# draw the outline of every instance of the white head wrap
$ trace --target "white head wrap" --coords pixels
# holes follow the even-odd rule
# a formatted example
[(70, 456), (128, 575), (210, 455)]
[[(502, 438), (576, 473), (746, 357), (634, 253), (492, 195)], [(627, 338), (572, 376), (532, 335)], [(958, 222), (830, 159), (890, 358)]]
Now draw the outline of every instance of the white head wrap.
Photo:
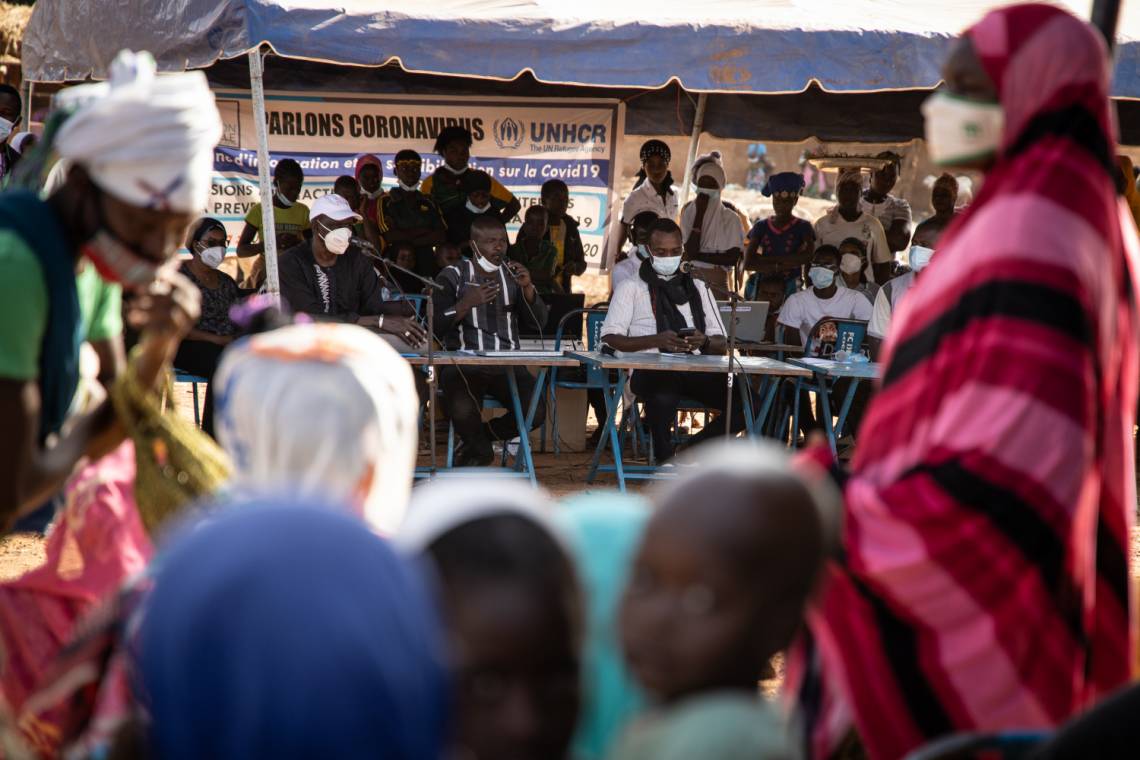
[(60, 157), (85, 167), (99, 187), (123, 202), (139, 207), (195, 213), (205, 210), (213, 166), (213, 150), (221, 136), (222, 124), (205, 76), (200, 71), (157, 76), (153, 57), (147, 52), (121, 51), (112, 64), (109, 82), (78, 86), (61, 93), (56, 103), (75, 110), (56, 134), (54, 146)]
[(390, 535), (398, 529), (404, 516), (414, 471), (417, 444), (418, 404), (410, 365), (381, 338), (360, 326), (338, 324), (299, 324), (254, 336), (232, 345), (225, 353), (213, 383), (217, 394), (215, 421), (219, 441), (234, 461), (236, 488), (259, 491), (288, 489), (290, 493), (347, 503), (379, 533)]
[(407, 515), (394, 541), (410, 555), (419, 555), (438, 539), (455, 528), (483, 518), (501, 515), (515, 515), (531, 520), (547, 531), (561, 544), (561, 534), (555, 527), (551, 517), (552, 508), (546, 493), (518, 482), (490, 476), (475, 478), (462, 475), (443, 477), (431, 483), (415, 488)]
[(696, 185), (703, 176), (711, 176), (717, 183), (718, 187), (722, 189), (725, 187), (726, 179), (725, 171), (721, 162), (721, 155), (719, 151), (714, 151), (698, 158), (694, 163), (692, 174), (692, 181)]

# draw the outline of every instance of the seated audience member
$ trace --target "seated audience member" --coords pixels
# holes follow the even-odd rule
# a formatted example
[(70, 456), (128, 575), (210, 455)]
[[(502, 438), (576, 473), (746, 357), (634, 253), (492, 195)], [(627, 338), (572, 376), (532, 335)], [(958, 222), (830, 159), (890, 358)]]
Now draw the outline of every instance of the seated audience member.
[[(538, 329), (545, 327), (548, 311), (523, 264), (503, 261), (508, 245), (505, 225), (495, 215), (483, 215), (472, 223), (470, 243), (474, 257), (443, 270), (436, 280), (444, 287), (434, 295), (434, 329), (447, 350), (519, 350), (520, 319), (526, 319)], [(508, 440), (518, 436), (517, 421), (511, 412), (484, 425), (481, 415), (483, 397), (489, 394), (509, 409), (511, 405), (508, 372), (513, 374), (525, 409), (534, 390), (534, 378), (523, 368), (442, 366), (438, 371), (444, 406), (462, 443), (454, 458), (458, 466), (487, 466), (493, 459), (491, 440)], [(540, 427), (545, 417), (545, 405), (540, 399), (532, 427)]]
[(838, 285), (836, 281), (839, 269), (839, 250), (832, 245), (821, 245), (815, 253), (809, 275), (812, 287), (793, 294), (785, 300), (780, 313), (779, 324), (798, 332), (785, 335), (785, 340), (791, 341), (798, 337), (802, 346), (807, 346), (813, 328), (824, 318), (870, 320), (872, 313), (871, 304), (861, 293)]
[(745, 300), (768, 302), (769, 308), (765, 326), (765, 340), (775, 341), (776, 327), (781, 309), (786, 298), (784, 278), (778, 274), (761, 278), (757, 272), (749, 281), (744, 294)]
[(860, 210), (876, 218), (882, 226), (892, 255), (905, 250), (910, 242), (912, 215), (909, 203), (903, 198), (889, 194), (897, 182), (901, 167), (901, 156), (891, 151), (883, 151), (876, 158), (888, 160), (882, 168), (872, 172), (870, 185), (863, 193), (859, 204)]
[(623, 253), (613, 268), (611, 279), (611, 293), (616, 291), (622, 282), (637, 276), (642, 263), (650, 258), (648, 243), (650, 232), (653, 225), (660, 217), (654, 211), (643, 211), (634, 217), (629, 238), (633, 244), (629, 251)]
[(773, 216), (755, 223), (748, 234), (748, 244), (744, 268), (757, 273), (749, 279), (764, 280), (776, 276), (782, 277), (785, 286), (784, 295), (789, 295), (800, 288), (803, 267), (810, 262), (814, 249), (815, 231), (810, 222), (792, 215), (804, 186), (804, 176), (797, 172), (784, 172), (770, 176), (761, 190), (763, 195), (772, 198)]
[(455, 244), (446, 241), (436, 246), (434, 254), (437, 270), (440, 271), (450, 266), (458, 264), (463, 258), (460, 247)]
[[(473, 170), (469, 165), (471, 148), (474, 140), (470, 131), (460, 126), (451, 126), (440, 130), (434, 145), (434, 151), (445, 161), (421, 185), (421, 192), (432, 198), (446, 219), (453, 210), (463, 208), (468, 198), (468, 191), (462, 185), (461, 181), (465, 174)], [(489, 194), (496, 200), (496, 213), (504, 223), (509, 223), (521, 209), (521, 204), (506, 187), (492, 178)]]
[(858, 170), (843, 173), (839, 178), (836, 190), (837, 206), (818, 219), (815, 224), (816, 244), (837, 247), (845, 240), (854, 237), (863, 242), (871, 263), (871, 271), (867, 273), (869, 281), (880, 285), (890, 279), (894, 258), (886, 239), (882, 225), (874, 216), (860, 208), (862, 184), (862, 176)]
[(395, 166), (398, 184), (384, 195), (380, 203), (379, 232), (386, 245), (409, 243), (414, 248), (415, 264), (412, 269), (422, 276), (433, 277), (440, 271), (435, 265), (433, 248), (445, 241), (446, 225), (438, 207), (433, 200), (418, 189), (422, 170), (422, 159), (416, 151), (404, 149), (398, 152), (395, 158)]
[(670, 170), (671, 151), (666, 143), (658, 139), (650, 139), (642, 145), (639, 154), (641, 165), (633, 188), (623, 203), (620, 220), (621, 224), (619, 233), (618, 250), (624, 249), (630, 227), (635, 216), (644, 211), (652, 211), (659, 217), (676, 221), (678, 213), (678, 200)]
[(934, 210), (934, 215), (921, 222), (916, 229), (916, 236), (918, 231), (925, 231), (928, 235), (933, 232), (935, 241), (957, 216), (956, 206), (958, 198), (959, 186), (956, 178), (948, 173), (943, 173), (934, 182), (931, 193), (931, 205)]
[(352, 325), (314, 323), (290, 325), (248, 337), (227, 352), (216, 376), (225, 394), (219, 398), (216, 421), (219, 441), (234, 461), (233, 488), (247, 495), (286, 490), (294, 496), (325, 499), (341, 503), (382, 535), (393, 535), (403, 519), (414, 471), (418, 425), (418, 406), (411, 367), (385, 341), (368, 330)]
[(516, 261), (524, 265), (530, 272), (533, 281), (540, 294), (561, 293), (561, 272), (558, 267), (558, 251), (552, 242), (546, 236), (548, 229), (548, 213), (544, 206), (530, 206), (524, 214), (524, 221), (517, 234), (515, 243), (509, 247), (506, 256), (509, 261)]
[(583, 275), (586, 270), (585, 254), (577, 221), (567, 213), (569, 205), (569, 189), (564, 181), (557, 179), (546, 180), (541, 189), (541, 204), (548, 212), (548, 226), (544, 239), (552, 243), (557, 251), (557, 261), (560, 272), (559, 284), (563, 293), (571, 293), (571, 277)]
[[(602, 340), (617, 351), (722, 354), (726, 351), (724, 328), (715, 299), (705, 283), (679, 271), (683, 249), (681, 229), (672, 220), (660, 219), (652, 225), (649, 243), (651, 258), (641, 264), (637, 278), (625, 281), (614, 293), (601, 332)], [(726, 386), (724, 374), (671, 371), (638, 371), (634, 372), (630, 383), (632, 391), (644, 400), (657, 462), (668, 461), (674, 454), (672, 431), (678, 405), (682, 399), (693, 399), (714, 410), (725, 412)], [(722, 414), (691, 440), (693, 444), (725, 433), (725, 419)], [(734, 396), (733, 432), (744, 428), (745, 421)]]
[(726, 179), (719, 152), (715, 151), (698, 159), (693, 166), (692, 181), (695, 186), (696, 197), (685, 205), (680, 214), (680, 225), (685, 243), (685, 259), (693, 262), (693, 275), (721, 288), (729, 288), (729, 272), (733, 271), (744, 253), (744, 232), (739, 216), (720, 198)]
[[(377, 225), (380, 201), (384, 193), (382, 188), (383, 172), (383, 165), (380, 159), (372, 154), (365, 154), (357, 159), (355, 169), (355, 177), (360, 187), (360, 197), (359, 204), (352, 206), (353, 210), (359, 213), (363, 217), (365, 226), (371, 241), (371, 234), (375, 232), (373, 225)], [(379, 242), (373, 241), (379, 250)]]
[(581, 710), (571, 756), (578, 760), (606, 760), (614, 743), (628, 724), (635, 720), (645, 704), (644, 694), (632, 677), (622, 655), (617, 619), (621, 597), (628, 582), (634, 555), (641, 541), (650, 512), (648, 503), (639, 495), (610, 492), (577, 494), (559, 504), (556, 517), (566, 545), (575, 564), (585, 603), (583, 633)]
[(208, 434), (213, 435), (213, 407), (215, 394), (213, 376), (223, 351), (234, 339), (239, 329), (230, 318), (230, 309), (240, 301), (241, 294), (235, 281), (218, 268), (226, 255), (226, 230), (220, 222), (211, 218), (202, 218), (196, 225), (186, 243), (192, 257), (181, 264), (179, 271), (193, 282), (201, 292), (201, 309), (198, 321), (182, 342), (174, 359), (174, 366), (181, 370), (207, 379), (202, 427)]
[(447, 733), (450, 698), (442, 625), (423, 575), (360, 522), (334, 512), (335, 506), (284, 498), (236, 504), (210, 522), (177, 535), (167, 546), (139, 620), (133, 658), (147, 719), (136, 731), (146, 749), (136, 756), (114, 747), (109, 757), (142, 756), (168, 760), (339, 757), (441, 758)]
[[(309, 227), (310, 210), (307, 205), (298, 201), (304, 181), (304, 171), (295, 160), (287, 158), (280, 160), (274, 170), (274, 193), (272, 201), (274, 212), (274, 226), (277, 252), (279, 259), (283, 252), (301, 243)], [(255, 203), (247, 214), (237, 247), (237, 256), (247, 261), (240, 261), (237, 280), (243, 289), (252, 290), (260, 288), (265, 279), (264, 244), (262, 210), (261, 203)]]
[(872, 305), (879, 290), (879, 286), (868, 281), (867, 276), (868, 262), (865, 248), (861, 240), (857, 238), (848, 238), (839, 244), (841, 282), (840, 284), (865, 296)]
[(914, 241), (910, 249), (911, 270), (891, 280), (878, 293), (874, 303), (873, 313), (868, 325), (868, 339), (872, 359), (878, 361), (880, 357), (883, 342), (889, 334), (892, 315), (903, 297), (932, 259), (939, 229), (920, 226), (914, 235)]
[(318, 199), (313, 206), (312, 237), (284, 253), (280, 262), (281, 296), (294, 312), (307, 314), (318, 321), (346, 322), (372, 328), (399, 341), (397, 347), (421, 345), (426, 337), (407, 303), (385, 302), (380, 281), (368, 258), (350, 244), (352, 226), (361, 219), (339, 195), (329, 194)]
[[(464, 203), (447, 211), (444, 216), (447, 227), (447, 241), (460, 245), (462, 250), (467, 248), (470, 237), (471, 223), (476, 217), (489, 216), (496, 219), (501, 219), (499, 212), (501, 201), (496, 201), (491, 194), (494, 180), (485, 172), (478, 170), (471, 170), (463, 174), (460, 185), (466, 196)], [(464, 251), (470, 255), (470, 251)]]
[(611, 757), (615, 760), (729, 760), (737, 758), (788, 760), (799, 757), (792, 735), (777, 711), (758, 694), (757, 685), (774, 655), (786, 649), (802, 626), (808, 602), (822, 571), (825, 554), (838, 532), (839, 494), (796, 473), (786, 452), (771, 445), (736, 442), (705, 447), (700, 464), (657, 495), (657, 506), (641, 540), (621, 604), (620, 629), (625, 657), (634, 676), (656, 702), (656, 708), (628, 729)]
[[(379, 270), (382, 278), (390, 290), (390, 297), (397, 300), (401, 295), (417, 294), (422, 293), (425, 289), (425, 284), (409, 274), (398, 269), (392, 268), (389, 273), (381, 264)], [(400, 267), (414, 272), (416, 268), (416, 250), (414, 245), (408, 242), (402, 242), (391, 245), (385, 252), (385, 257)]]
[(432, 757), (566, 760), (578, 717), (581, 687), (579, 681), (582, 614), (578, 586), (572, 566), (550, 520), (550, 506), (542, 493), (518, 482), (457, 480), (437, 481), (417, 489), (397, 542), (404, 550), (427, 561), (438, 589), (455, 683), (453, 732), (448, 752)]

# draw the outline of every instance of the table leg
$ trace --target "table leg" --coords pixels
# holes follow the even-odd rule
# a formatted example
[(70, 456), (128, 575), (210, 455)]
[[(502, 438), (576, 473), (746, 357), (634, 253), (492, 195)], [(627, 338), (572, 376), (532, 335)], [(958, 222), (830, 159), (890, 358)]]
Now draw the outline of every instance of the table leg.
[[(537, 482), (530, 447), (528, 422), (530, 418), (524, 415), (514, 371), (518, 368), (508, 367), (507, 372), (513, 410), (519, 431), (520, 439), (519, 444), (526, 470), (532, 485), (537, 486)], [(538, 387), (536, 382), (536, 392)]]
[(858, 386), (861, 381), (861, 378), (851, 378), (850, 384), (841, 407), (836, 425), (836, 438), (842, 437), (847, 420)]
[(743, 412), (746, 424), (746, 432), (749, 437), (754, 436), (755, 426), (755, 422), (752, 412), (752, 385), (748, 375), (739, 375), (737, 386), (741, 392)]
[(757, 436), (763, 435), (779, 385), (779, 381), (776, 377), (762, 377), (761, 390), (761, 394), (763, 398), (758, 415), (755, 419), (754, 427), (754, 431)]
[(817, 392), (819, 395), (822, 408), (822, 413), (824, 429), (832, 451), (833, 456), (837, 455), (837, 448), (835, 432), (831, 418), (831, 409), (826, 376), (821, 374), (817, 376)]
[(624, 472), (622, 468), (620, 439), (618, 435), (616, 418), (618, 405), (624, 389), (626, 378), (626, 370), (619, 370), (617, 382), (610, 385), (607, 377), (607, 386), (602, 389), (607, 411), (607, 417), (587, 474), (587, 482), (592, 483), (596, 475), (602, 455), (608, 443), (613, 449), (620, 490), (625, 491), (624, 478)]
[(792, 404), (792, 427), (790, 435), (790, 448), (796, 449), (799, 433), (799, 407), (800, 393), (803, 386), (802, 379), (797, 377), (794, 384)]

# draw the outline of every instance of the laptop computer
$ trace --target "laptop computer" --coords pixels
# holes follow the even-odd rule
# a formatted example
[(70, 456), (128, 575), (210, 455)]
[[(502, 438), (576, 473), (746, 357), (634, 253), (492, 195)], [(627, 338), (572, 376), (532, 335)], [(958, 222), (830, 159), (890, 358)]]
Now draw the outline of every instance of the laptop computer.
[[(770, 303), (766, 301), (742, 301), (737, 303), (735, 335), (737, 341), (758, 343), (766, 341), (766, 324)], [(729, 323), (732, 310), (730, 302), (726, 301), (717, 301), (727, 335), (730, 329)]]
[[(552, 344), (559, 322), (567, 313), (577, 309), (585, 308), (585, 293), (572, 293), (570, 294), (547, 294), (541, 296), (548, 308), (548, 317), (540, 332), (533, 327), (530, 319), (520, 319), (520, 330), (522, 338), (543, 338)], [(571, 318), (564, 326), (563, 340), (573, 339), (581, 340), (583, 332), (584, 315), (580, 314), (575, 318)]]

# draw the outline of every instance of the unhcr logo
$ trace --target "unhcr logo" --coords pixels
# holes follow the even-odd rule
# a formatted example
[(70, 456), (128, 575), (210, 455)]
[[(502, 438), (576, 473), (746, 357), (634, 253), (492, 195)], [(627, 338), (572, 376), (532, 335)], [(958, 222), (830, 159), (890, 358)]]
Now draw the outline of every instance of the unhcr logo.
[(524, 136), (524, 129), (522, 124), (512, 118), (509, 117), (504, 119), (494, 121), (492, 130), (496, 143), (500, 149), (505, 149), (509, 150), (518, 148), (522, 143)]

